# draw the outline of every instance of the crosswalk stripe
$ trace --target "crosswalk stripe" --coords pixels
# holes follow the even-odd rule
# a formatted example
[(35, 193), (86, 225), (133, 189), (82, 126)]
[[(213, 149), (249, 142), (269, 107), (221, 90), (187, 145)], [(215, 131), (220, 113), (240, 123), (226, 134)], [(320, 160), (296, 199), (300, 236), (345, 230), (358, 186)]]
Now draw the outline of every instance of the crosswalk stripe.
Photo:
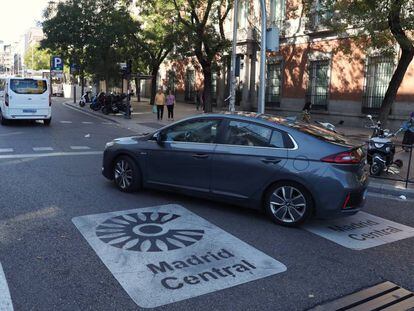
[(102, 155), (103, 151), (80, 151), (76, 152), (75, 151), (71, 152), (63, 152), (43, 153), (21, 154), (16, 154), (0, 155), (0, 160), (7, 159), (14, 159), (33, 158), (53, 157), (72, 156), (76, 156), (97, 155)]
[(3, 268), (0, 262), (0, 310), (5, 311), (13, 311), (13, 307), (9, 290), (8, 286), (3, 269)]
[(86, 146), (70, 146), (70, 149), (75, 150), (87, 150), (91, 149), (90, 147)]
[(93, 124), (93, 122), (87, 121), (83, 121), (82, 124)]
[(70, 121), (60, 121), (60, 123), (65, 124), (70, 124), (74, 122)]
[(33, 149), (32, 147), (33, 151), (37, 152), (42, 151), (51, 151), (55, 150), (51, 147), (33, 147)]
[(14, 151), (14, 149), (10, 148), (0, 148), (0, 153), (10, 153)]

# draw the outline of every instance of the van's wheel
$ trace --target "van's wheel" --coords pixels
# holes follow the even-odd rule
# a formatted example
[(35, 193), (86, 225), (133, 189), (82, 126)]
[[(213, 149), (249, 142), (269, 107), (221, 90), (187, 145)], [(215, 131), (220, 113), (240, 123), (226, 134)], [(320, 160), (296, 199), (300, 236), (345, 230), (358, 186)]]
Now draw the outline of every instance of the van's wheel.
[(314, 204), (311, 196), (308, 190), (298, 183), (286, 181), (275, 183), (268, 191), (265, 200), (265, 209), (267, 213), (274, 222), (280, 225), (291, 227), (295, 227), (304, 223), (312, 214)]
[(115, 184), (120, 191), (127, 192), (134, 192), (140, 189), (141, 183), (141, 172), (138, 166), (135, 161), (131, 158), (127, 156), (120, 156), (115, 160), (113, 168), (114, 180)]
[(43, 120), (44, 124), (44, 125), (49, 126), (50, 126), (51, 122), (51, 118), (47, 119), (45, 119)]

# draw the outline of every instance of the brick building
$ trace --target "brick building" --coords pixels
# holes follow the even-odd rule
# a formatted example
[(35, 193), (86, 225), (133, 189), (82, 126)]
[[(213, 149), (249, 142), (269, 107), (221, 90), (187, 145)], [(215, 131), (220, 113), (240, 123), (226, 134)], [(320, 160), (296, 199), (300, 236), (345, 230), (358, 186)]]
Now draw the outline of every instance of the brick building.
[[(365, 114), (369, 113), (373, 114), (377, 113), (391, 77), (397, 64), (398, 58), (386, 57), (372, 50), (362, 50), (355, 43), (351, 35), (339, 37), (324, 25), (324, 16), (317, 15), (318, 7), (317, 1), (311, 14), (304, 14), (301, 0), (273, 0), (267, 2), (268, 24), (277, 25), (280, 30), (280, 52), (267, 56), (266, 110), (283, 115), (295, 115), (300, 111), (307, 100), (312, 101), (314, 117), (335, 122), (343, 119), (347, 125), (362, 125)], [(238, 80), (237, 102), (245, 111), (257, 108), (257, 97), (259, 66), (259, 50), (257, 29), (260, 25), (260, 10), (258, 1), (241, 0), (238, 15), (238, 42), (237, 53), (241, 60), (241, 68)], [(175, 90), (179, 99), (194, 102), (195, 91), (202, 86), (202, 75), (195, 61), (166, 62), (160, 72), (159, 84)], [(392, 109), (390, 120), (398, 124), (414, 109), (414, 61), (405, 76)], [(223, 59), (220, 64), (222, 69), (213, 74), (213, 97), (219, 106), (223, 106), (223, 99), (227, 97), (229, 90), (228, 76), (229, 68), (229, 59)], [(232, 40), (232, 13), (227, 23), (226, 34)]]

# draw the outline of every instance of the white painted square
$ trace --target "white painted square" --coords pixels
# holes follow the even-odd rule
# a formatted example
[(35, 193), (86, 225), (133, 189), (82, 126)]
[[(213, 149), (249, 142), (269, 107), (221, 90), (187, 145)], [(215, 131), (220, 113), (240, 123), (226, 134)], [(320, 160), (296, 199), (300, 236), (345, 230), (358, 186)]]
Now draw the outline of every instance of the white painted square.
[(90, 150), (91, 148), (87, 146), (70, 146), (70, 149), (75, 150)]
[(13, 307), (7, 282), (6, 279), (1, 263), (0, 264), (0, 310), (3, 311), (13, 311)]
[(38, 152), (47, 151), (51, 151), (55, 150), (51, 147), (33, 147), (33, 151)]
[(10, 148), (0, 148), (0, 153), (10, 153), (14, 152), (14, 149)]
[(152, 308), (213, 292), (280, 273), (286, 271), (286, 267), (281, 263), (179, 205), (166, 205), (146, 208), (77, 217), (72, 220), (79, 230), (114, 276), (134, 301), (141, 307)]
[(338, 219), (328, 220), (316, 220), (304, 225), (303, 228), (322, 237), (348, 248), (356, 250), (362, 250), (404, 239), (414, 237), (414, 228), (404, 225), (379, 217), (364, 212), (360, 212), (351, 216)]

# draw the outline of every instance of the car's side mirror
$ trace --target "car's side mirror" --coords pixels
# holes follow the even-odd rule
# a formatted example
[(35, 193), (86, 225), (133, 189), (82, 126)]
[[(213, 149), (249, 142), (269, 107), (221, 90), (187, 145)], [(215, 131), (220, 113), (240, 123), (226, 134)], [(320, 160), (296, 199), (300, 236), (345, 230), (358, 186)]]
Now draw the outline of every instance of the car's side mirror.
[(155, 140), (156, 140), (157, 144), (162, 145), (163, 143), (163, 136), (161, 132), (157, 132), (154, 136)]

